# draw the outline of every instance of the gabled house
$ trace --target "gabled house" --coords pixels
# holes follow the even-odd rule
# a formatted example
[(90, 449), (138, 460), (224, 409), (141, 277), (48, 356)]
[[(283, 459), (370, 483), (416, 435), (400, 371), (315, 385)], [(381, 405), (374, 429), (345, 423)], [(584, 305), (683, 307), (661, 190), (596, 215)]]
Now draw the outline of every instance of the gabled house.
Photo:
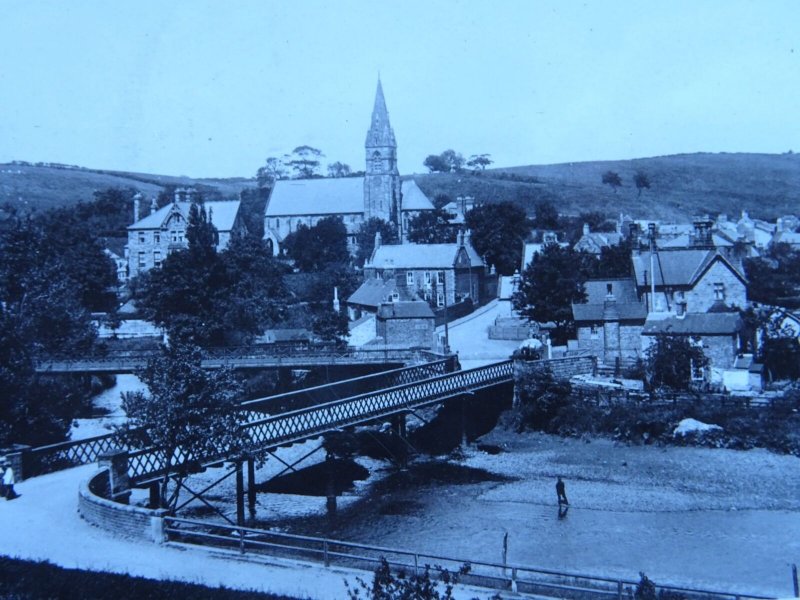
[(382, 245), (380, 234), (376, 234), (375, 247), (371, 256), (364, 265), (365, 279), (394, 279), (398, 288), (424, 299), (438, 307), (444, 306), (446, 297), (448, 306), (469, 298), (475, 305), (485, 302), (490, 295), (491, 282), (496, 280), (496, 275), (490, 271), (471, 244), (469, 231), (458, 234), (456, 243), (444, 244), (404, 244)]
[(553, 245), (557, 245), (563, 248), (569, 247), (569, 242), (559, 241), (557, 232), (553, 231), (541, 231), (540, 236), (540, 241), (536, 242), (523, 242), (522, 261), (520, 268), (520, 274), (524, 271), (532, 261), (535, 254), (543, 252), (546, 247)]
[(581, 251), (598, 256), (601, 254), (602, 248), (618, 245), (622, 241), (623, 237), (619, 232), (591, 232), (590, 228), (588, 224), (584, 224), (582, 237), (576, 243), (573, 247), (575, 251)]
[(406, 286), (398, 286), (395, 278), (378, 278), (372, 277), (366, 279), (358, 289), (346, 301), (349, 319), (354, 321), (368, 314), (375, 315), (382, 304), (396, 302), (406, 302), (420, 299), (410, 292)]
[[(128, 276), (131, 278), (154, 267), (159, 266), (170, 253), (189, 247), (186, 238), (190, 206), (192, 202), (184, 200), (178, 200), (176, 191), (176, 200), (158, 210), (151, 204), (151, 215), (138, 219), (138, 200), (135, 200), (135, 222), (127, 228), (128, 232)], [(225, 249), (233, 235), (244, 235), (247, 231), (240, 213), (240, 200), (232, 201), (216, 201), (203, 203), (209, 222), (216, 227), (218, 234), (216, 246), (218, 251)]]
[(645, 306), (638, 296), (634, 281), (628, 277), (615, 279), (591, 280), (585, 283), (586, 302), (572, 304), (573, 317), (577, 328), (578, 349), (589, 351), (604, 363), (614, 365), (617, 361), (626, 362), (640, 357), (642, 349), (641, 335), (647, 315)]

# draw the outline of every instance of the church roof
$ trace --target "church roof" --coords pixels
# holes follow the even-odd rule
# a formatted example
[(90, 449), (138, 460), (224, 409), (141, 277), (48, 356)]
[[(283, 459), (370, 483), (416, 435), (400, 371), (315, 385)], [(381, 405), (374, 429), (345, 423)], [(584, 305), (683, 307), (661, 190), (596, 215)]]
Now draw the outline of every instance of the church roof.
[(402, 204), (402, 210), (434, 210), (433, 204), (419, 187), (413, 179), (403, 180), (401, 184)]
[(276, 181), (268, 200), (265, 213), (266, 217), (313, 215), (327, 215), (364, 213), (363, 177), (344, 177), (342, 178), (327, 178), (296, 180), (282, 180)]
[[(220, 232), (232, 231), (237, 217), (240, 206), (240, 200), (232, 200), (230, 201), (210, 201), (202, 203), (210, 220)], [(183, 217), (188, 220), (189, 210), (192, 202), (181, 201), (168, 204), (133, 224), (129, 226), (127, 230), (159, 229), (163, 226), (174, 209), (178, 210)]]

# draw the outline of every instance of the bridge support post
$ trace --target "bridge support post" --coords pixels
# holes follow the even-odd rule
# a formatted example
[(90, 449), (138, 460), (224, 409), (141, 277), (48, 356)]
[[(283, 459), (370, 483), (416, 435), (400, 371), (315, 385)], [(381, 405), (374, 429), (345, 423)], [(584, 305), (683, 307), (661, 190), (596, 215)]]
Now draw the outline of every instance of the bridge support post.
[(148, 504), (149, 508), (154, 509), (162, 508), (161, 503), (160, 486), (159, 482), (153, 482), (148, 486), (149, 492), (149, 500)]
[(237, 525), (241, 526), (244, 525), (245, 520), (244, 501), (244, 480), (242, 464), (242, 460), (237, 460), (235, 464), (236, 476), (236, 505)]
[(248, 506), (251, 519), (256, 517), (256, 489), (255, 466), (254, 459), (251, 457), (247, 459), (248, 494)]
[(337, 507), (336, 481), (335, 462), (333, 455), (328, 453), (325, 460), (327, 476), (326, 487), (326, 503), (327, 513), (329, 517), (333, 517), (336, 513)]
[(401, 442), (398, 446), (398, 461), (401, 469), (407, 469), (408, 465), (408, 449), (406, 443), (407, 431), (406, 416), (403, 412), (392, 416), (392, 432), (399, 438)]

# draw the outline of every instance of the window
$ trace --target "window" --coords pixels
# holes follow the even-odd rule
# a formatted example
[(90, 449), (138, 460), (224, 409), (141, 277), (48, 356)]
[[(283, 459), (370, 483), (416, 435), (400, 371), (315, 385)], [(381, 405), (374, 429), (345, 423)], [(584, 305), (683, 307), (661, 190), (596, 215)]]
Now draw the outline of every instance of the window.
[(138, 264), (139, 268), (144, 268), (146, 265), (146, 254), (143, 250), (138, 253)]
[(599, 336), (598, 327), (596, 324), (592, 324), (590, 329), (590, 333), (591, 339), (597, 339)]
[(154, 243), (160, 243), (160, 233), (158, 232), (154, 232), (153, 236), (154, 238)]
[(442, 292), (438, 292), (437, 295), (437, 307), (441, 307), (444, 306), (444, 296)]
[(398, 302), (399, 300), (399, 293), (395, 291), (391, 294), (391, 301), (394, 302)]
[(715, 301), (724, 301), (725, 297), (724, 288), (724, 284), (720, 282), (716, 282), (718, 283), (714, 283), (714, 297)]
[(445, 275), (444, 271), (438, 271), (437, 274), (437, 284), (440, 285), (444, 285), (444, 277)]
[(424, 274), (425, 285), (428, 286), (432, 285), (431, 284), (431, 272), (427, 271)]
[(162, 259), (162, 255), (160, 250), (155, 250), (153, 253), (153, 258), (154, 266), (158, 267), (159, 266), (161, 265)]
[(138, 234), (138, 240), (140, 244), (146, 243), (145, 242), (145, 232), (141, 231)]
[(277, 218), (275, 220), (275, 228), (279, 228), (280, 226), (280, 220), (281, 219)]
[(414, 283), (414, 276), (412, 271), (407, 271), (406, 274), (406, 282), (407, 286), (412, 286)]

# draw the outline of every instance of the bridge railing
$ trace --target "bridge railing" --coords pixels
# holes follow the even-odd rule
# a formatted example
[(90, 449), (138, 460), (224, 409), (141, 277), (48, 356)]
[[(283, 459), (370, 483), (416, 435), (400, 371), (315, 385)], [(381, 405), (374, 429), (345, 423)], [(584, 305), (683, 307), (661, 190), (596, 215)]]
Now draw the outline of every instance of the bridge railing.
[[(327, 568), (330, 564), (372, 570), (385, 560), (394, 571), (419, 574), (428, 566), (436, 565), (435, 569), (446, 569), (451, 573), (458, 573), (463, 566), (469, 565), (469, 572), (458, 577), (461, 583), (540, 596), (586, 600), (626, 600), (633, 595), (638, 582), (630, 579), (619, 579), (589, 574), (554, 570), (525, 565), (475, 560), (337, 540), (299, 535), (192, 519), (165, 517), (164, 530), (167, 540), (189, 544), (227, 548), (243, 554), (250, 553), (307, 560), (323, 563)], [(695, 600), (768, 600), (769, 597), (755, 594), (726, 592), (703, 589), (658, 585), (657, 592), (668, 592)]]
[[(258, 452), (284, 444), (297, 442), (345, 427), (371, 421), (378, 418), (444, 400), (501, 383), (510, 382), (513, 376), (512, 361), (508, 360), (481, 367), (438, 376), (428, 379), (319, 405), (292, 411), (250, 422), (243, 426), (249, 437), (252, 446), (251, 451)], [(131, 454), (129, 464), (129, 476), (138, 483), (149, 481), (164, 473), (167, 467), (161, 449), (140, 450)], [(208, 464), (224, 459), (227, 455), (227, 449), (222, 447), (212, 456), (200, 458), (184, 457), (186, 461)], [(179, 460), (173, 460), (174, 468), (181, 468)]]
[(32, 448), (24, 453), (25, 469), (26, 476), (40, 475), (76, 466), (97, 462), (99, 455), (114, 449), (130, 449), (118, 440), (113, 433), (104, 435)]
[(419, 381), (454, 371), (456, 367), (455, 356), (444, 359), (418, 365), (371, 374), (345, 380), (251, 400), (241, 404), (242, 409), (249, 411), (248, 420), (255, 420), (263, 418), (265, 413), (273, 415), (346, 398), (380, 389)]

